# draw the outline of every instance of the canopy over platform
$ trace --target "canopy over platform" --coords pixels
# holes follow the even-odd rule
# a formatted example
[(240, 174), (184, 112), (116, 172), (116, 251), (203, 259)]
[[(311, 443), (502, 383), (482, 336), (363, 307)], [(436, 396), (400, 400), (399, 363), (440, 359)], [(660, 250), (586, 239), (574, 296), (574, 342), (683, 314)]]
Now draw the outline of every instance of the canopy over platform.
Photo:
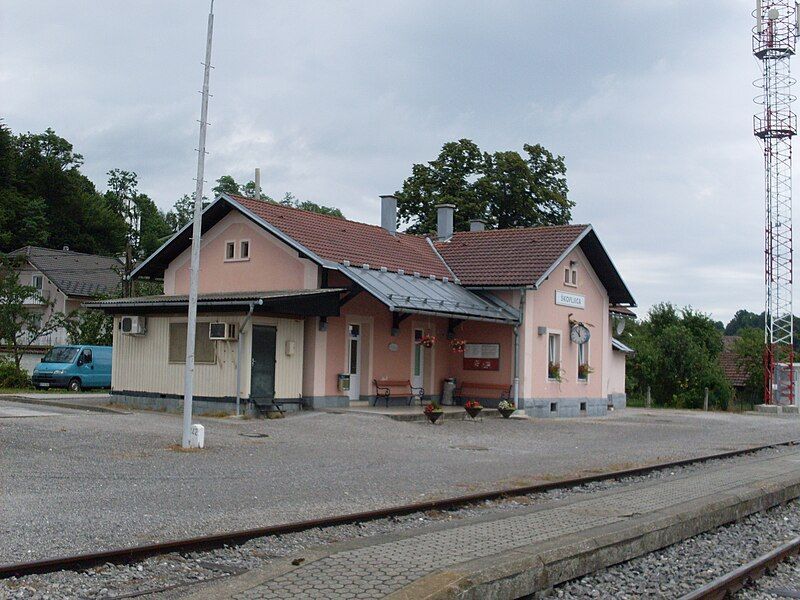
[[(252, 306), (254, 314), (281, 314), (299, 316), (339, 316), (340, 296), (345, 290), (341, 288), (323, 289), (281, 290), (273, 291), (200, 294), (198, 298), (198, 313), (238, 312), (249, 311)], [(161, 295), (92, 301), (82, 304), (86, 308), (100, 309), (109, 314), (150, 314), (184, 312), (188, 309), (188, 295)]]
[(354, 282), (383, 303), (393, 312), (439, 315), (456, 319), (479, 320), (514, 324), (519, 322), (519, 311), (490, 294), (480, 295), (453, 282), (440, 279), (351, 266), (342, 266), (338, 269)]

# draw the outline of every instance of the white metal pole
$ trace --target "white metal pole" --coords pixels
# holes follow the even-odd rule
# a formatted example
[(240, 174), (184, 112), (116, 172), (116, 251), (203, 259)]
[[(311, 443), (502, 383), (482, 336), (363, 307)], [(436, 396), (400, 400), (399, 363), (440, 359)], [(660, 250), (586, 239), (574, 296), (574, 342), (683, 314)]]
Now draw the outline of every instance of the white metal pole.
[(206, 140), (210, 73), (213, 24), (213, 0), (211, 0), (207, 31), (207, 42), (204, 66), (204, 79), (202, 93), (201, 111), (196, 186), (190, 268), (190, 283), (186, 343), (186, 354), (184, 384), (183, 428), (182, 447), (189, 448), (192, 419), (193, 379), (195, 364), (195, 342), (199, 272), (199, 256), (200, 252), (204, 173), (204, 165)]

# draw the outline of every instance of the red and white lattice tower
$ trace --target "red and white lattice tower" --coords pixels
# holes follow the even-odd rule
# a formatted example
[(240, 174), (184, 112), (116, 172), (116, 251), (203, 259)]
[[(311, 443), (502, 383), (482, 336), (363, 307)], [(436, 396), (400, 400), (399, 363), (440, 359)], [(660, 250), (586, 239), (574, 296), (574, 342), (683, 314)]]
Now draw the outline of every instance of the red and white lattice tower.
[(791, 369), (780, 368), (779, 364), (793, 365), (792, 261), (792, 138), (796, 132), (796, 116), (791, 109), (793, 100), (790, 61), (795, 52), (796, 37), (798, 30), (796, 0), (757, 0), (755, 13), (756, 25), (753, 29), (753, 52), (761, 65), (762, 77), (756, 82), (761, 91), (756, 100), (762, 111), (754, 116), (754, 132), (763, 144), (765, 176), (765, 339), (766, 347), (764, 359), (765, 371), (764, 402), (768, 404), (794, 404), (794, 380)]

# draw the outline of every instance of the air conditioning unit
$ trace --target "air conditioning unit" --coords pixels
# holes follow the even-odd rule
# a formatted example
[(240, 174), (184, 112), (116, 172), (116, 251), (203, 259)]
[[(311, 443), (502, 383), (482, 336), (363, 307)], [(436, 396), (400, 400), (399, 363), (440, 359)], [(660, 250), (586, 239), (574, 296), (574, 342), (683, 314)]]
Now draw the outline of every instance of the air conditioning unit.
[(223, 341), (234, 340), (236, 339), (236, 323), (213, 322), (209, 324), (209, 338), (212, 340), (219, 340)]
[(120, 329), (123, 334), (130, 335), (146, 335), (146, 317), (140, 316), (123, 316), (120, 321)]

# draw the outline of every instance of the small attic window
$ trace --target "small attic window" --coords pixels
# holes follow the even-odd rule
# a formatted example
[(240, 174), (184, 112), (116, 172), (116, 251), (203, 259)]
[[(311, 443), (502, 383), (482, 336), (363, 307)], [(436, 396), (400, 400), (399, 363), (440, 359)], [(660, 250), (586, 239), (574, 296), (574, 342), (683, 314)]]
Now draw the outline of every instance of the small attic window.
[(250, 240), (240, 240), (240, 254), (239, 258), (243, 260), (250, 258), (249, 249)]
[(227, 241), (225, 248), (225, 260), (234, 260), (235, 256), (235, 242), (231, 241)]
[(574, 261), (570, 261), (569, 265), (565, 267), (564, 272), (564, 284), (570, 286), (577, 287), (577, 263)]

